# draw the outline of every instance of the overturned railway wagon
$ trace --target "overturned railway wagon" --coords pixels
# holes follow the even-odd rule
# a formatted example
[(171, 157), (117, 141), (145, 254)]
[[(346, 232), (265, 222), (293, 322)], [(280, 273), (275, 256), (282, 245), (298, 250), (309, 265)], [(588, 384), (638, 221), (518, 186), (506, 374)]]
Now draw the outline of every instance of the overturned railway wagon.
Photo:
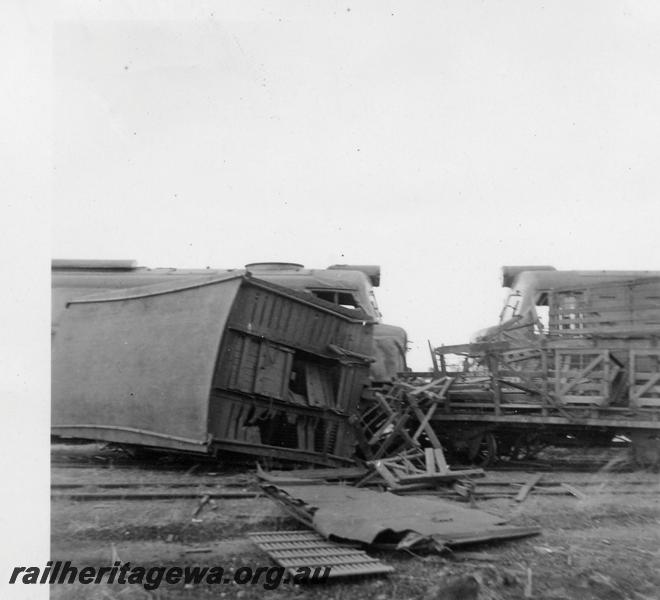
[(200, 277), (218, 277), (230, 274), (248, 273), (262, 280), (313, 296), (342, 307), (365, 313), (365, 318), (373, 322), (371, 353), (373, 358), (370, 369), (370, 379), (375, 382), (390, 381), (406, 368), (407, 335), (401, 327), (384, 323), (374, 293), (374, 288), (380, 286), (380, 267), (376, 265), (332, 265), (324, 269), (307, 269), (302, 264), (276, 262), (254, 263), (246, 265), (245, 270), (208, 268), (204, 269), (154, 268), (139, 266), (135, 260), (101, 260), (55, 259), (52, 264), (52, 318), (55, 325), (67, 302), (82, 296), (111, 289), (121, 289)]
[(354, 452), (353, 424), (361, 391), (368, 384), (373, 340), (373, 323), (365, 314), (237, 272), (223, 275), (189, 277), (134, 286), (54, 298), (54, 324), (52, 354), (52, 433), (58, 437), (103, 440), (120, 444), (215, 455), (223, 451), (329, 465), (347, 464)]
[[(510, 290), (498, 325), (479, 332), (471, 344), (435, 348), (441, 374), (446, 376), (446, 384), (432, 417), (435, 428), (443, 432), (451, 445), (467, 447), (472, 457), (487, 462), (502, 457), (532, 456), (541, 445), (579, 439), (606, 442), (618, 434), (631, 438), (637, 462), (660, 465), (660, 272), (624, 271), (558, 271), (551, 267), (504, 267), (503, 286)], [(444, 357), (452, 354), (465, 356), (465, 368), (449, 374)]]

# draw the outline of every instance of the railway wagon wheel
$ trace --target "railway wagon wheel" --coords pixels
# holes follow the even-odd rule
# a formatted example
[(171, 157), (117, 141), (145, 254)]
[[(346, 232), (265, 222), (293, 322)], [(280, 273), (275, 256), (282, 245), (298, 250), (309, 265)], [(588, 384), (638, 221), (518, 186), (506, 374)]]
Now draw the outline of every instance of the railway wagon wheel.
[(483, 468), (494, 465), (498, 460), (498, 445), (497, 440), (494, 434), (490, 432), (487, 432), (475, 437), (470, 445), (469, 456), (470, 462), (475, 465)]
[(548, 444), (542, 437), (536, 434), (526, 434), (522, 436), (520, 447), (521, 451), (521, 460), (534, 460), (537, 456)]
[(520, 459), (520, 448), (519, 443), (521, 436), (517, 434), (498, 433), (496, 439), (498, 455), (498, 461), (512, 461)]
[(535, 459), (540, 451), (547, 447), (548, 441), (535, 433), (521, 433), (515, 434), (507, 433), (497, 434), (496, 438), (498, 453), (498, 460), (503, 461), (522, 461)]
[(638, 431), (630, 433), (632, 458), (635, 463), (638, 467), (655, 471), (660, 470), (660, 430), (651, 430), (649, 431)]

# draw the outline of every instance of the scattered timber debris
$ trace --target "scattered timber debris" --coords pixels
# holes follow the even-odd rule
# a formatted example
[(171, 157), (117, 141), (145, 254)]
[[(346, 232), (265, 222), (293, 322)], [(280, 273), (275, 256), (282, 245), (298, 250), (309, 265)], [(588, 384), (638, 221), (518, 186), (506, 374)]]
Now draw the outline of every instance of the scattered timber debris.
[[(660, 271), (560, 271), (547, 266), (508, 266), (502, 268), (502, 286), (509, 289), (498, 323), (474, 334), (473, 343), (435, 348), (434, 371), (424, 377), (453, 376), (455, 380), (443, 399), (442, 408), (433, 414), (433, 424), (449, 450), (462, 451), (466, 441), (475, 440), (469, 447), (468, 458), (486, 466), (504, 458), (512, 461), (532, 459), (545, 446), (551, 444), (566, 445), (568, 435), (577, 443), (611, 443), (614, 436), (625, 435), (631, 446), (631, 461), (644, 468), (660, 468), (660, 430), (657, 425), (660, 412), (660, 366), (657, 339), (660, 328)], [(454, 371), (447, 371), (447, 358), (454, 355)], [(458, 422), (467, 422), (465, 427), (453, 427)], [(460, 357), (462, 368), (456, 362)]]
[[(378, 390), (372, 389), (362, 398), (361, 419), (358, 437), (362, 451), (368, 459), (367, 465), (380, 476), (389, 490), (399, 492), (427, 488), (485, 474), (482, 469), (451, 470), (447, 463), (441, 443), (431, 424), (432, 418), (439, 406), (443, 406), (446, 396), (454, 381), (452, 377), (438, 375), (429, 381), (407, 380), (400, 379)], [(358, 486), (374, 482), (375, 478), (373, 473), (358, 482)], [(466, 485), (465, 494), (472, 502), (471, 485)]]
[(281, 484), (291, 483), (298, 484), (303, 484), (307, 482), (330, 481), (349, 481), (362, 478), (367, 474), (367, 470), (361, 467), (334, 468), (320, 469), (300, 469), (288, 471), (264, 471), (258, 462), (256, 468), (258, 477), (265, 481)]
[(431, 425), (431, 420), (438, 407), (444, 403), (447, 393), (453, 382), (452, 377), (438, 377), (422, 384), (400, 379), (379, 390), (372, 389), (363, 394), (361, 401), (361, 413), (358, 437), (362, 451), (370, 460), (375, 461), (394, 454), (420, 448), (422, 434), (434, 449), (441, 449), (442, 445)]
[(473, 469), (451, 470), (448, 466), (441, 448), (427, 448), (423, 449), (412, 449), (392, 457), (366, 463), (379, 474), (391, 491), (400, 491), (430, 487), (434, 487), (439, 484), (452, 483), (469, 477), (484, 476), (485, 472), (481, 469)]
[(483, 541), (523, 537), (540, 533), (540, 527), (504, 527), (505, 520), (480, 510), (465, 508), (454, 502), (447, 502), (434, 498), (399, 496), (391, 493), (338, 485), (276, 485), (266, 482), (261, 485), (266, 494), (277, 502), (291, 515), (305, 525), (316, 530), (326, 538), (335, 538), (385, 546), (389, 548), (424, 547), (439, 548)]
[(331, 567), (328, 574), (329, 578), (393, 573), (394, 568), (379, 561), (353, 545), (349, 545), (328, 541), (316, 532), (308, 531), (278, 531), (276, 532), (257, 532), (248, 534), (250, 538), (278, 564), (286, 569), (294, 578), (300, 568), (320, 568)]

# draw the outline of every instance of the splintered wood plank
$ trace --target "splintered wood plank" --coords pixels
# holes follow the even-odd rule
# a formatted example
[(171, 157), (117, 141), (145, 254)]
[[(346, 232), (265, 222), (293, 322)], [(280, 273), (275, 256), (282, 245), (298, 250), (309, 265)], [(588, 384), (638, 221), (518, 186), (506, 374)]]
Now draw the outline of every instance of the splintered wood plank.
[(447, 463), (442, 449), (437, 447), (434, 451), (435, 458), (437, 465), (439, 473), (449, 473), (449, 467)]
[(416, 442), (418, 438), (422, 431), (426, 430), (432, 417), (439, 404), (435, 403), (428, 409), (427, 413), (417, 429), (412, 437)]
[(424, 448), (425, 457), (426, 473), (430, 475), (434, 474), (436, 472), (436, 468), (435, 457), (433, 452), (433, 448)]
[(380, 461), (376, 461), (373, 463), (376, 470), (391, 488), (395, 489), (399, 487), (399, 483), (395, 477), (387, 467)]
[(524, 501), (527, 496), (533, 488), (541, 479), (543, 475), (542, 473), (536, 473), (522, 486), (515, 498), (515, 502), (520, 502)]
[(587, 495), (573, 486), (570, 485), (562, 482), (561, 487), (563, 488), (569, 493), (574, 496), (581, 500), (585, 500), (587, 497)]
[(467, 469), (452, 471), (448, 471), (444, 473), (409, 475), (403, 476), (399, 478), (399, 484), (411, 484), (422, 483), (430, 485), (437, 483), (454, 481), (459, 479), (463, 479), (467, 477), (484, 476), (484, 470), (477, 468), (475, 469)]

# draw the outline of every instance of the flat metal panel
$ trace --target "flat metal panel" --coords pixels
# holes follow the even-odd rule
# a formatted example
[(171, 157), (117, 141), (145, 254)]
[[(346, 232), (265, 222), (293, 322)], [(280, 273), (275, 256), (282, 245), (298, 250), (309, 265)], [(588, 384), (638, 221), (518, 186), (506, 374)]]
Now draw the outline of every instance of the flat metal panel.
[(186, 444), (197, 447), (208, 442), (207, 422), (210, 388), (220, 343), (230, 310), (243, 280), (240, 276), (198, 283), (189, 278), (186, 282), (120, 291), (111, 295), (71, 303), (63, 313), (53, 343), (52, 378), (52, 424), (54, 432), (89, 437), (89, 430), (106, 433), (95, 437), (116, 441), (179, 448)]
[(169, 285), (173, 284), (183, 286), (186, 282), (204, 280), (209, 282), (229, 277), (235, 277), (243, 272), (218, 271), (186, 271), (170, 269), (149, 269), (139, 268), (134, 271), (68, 271), (53, 270), (52, 281), (52, 325), (56, 328), (62, 315), (66, 309), (68, 303), (85, 297), (117, 291), (124, 292), (129, 289), (144, 288), (161, 284)]
[(311, 516), (314, 529), (327, 538), (331, 536), (371, 544), (384, 532), (402, 535), (412, 531), (424, 536), (453, 537), (458, 535), (475, 534), (485, 530), (490, 530), (506, 523), (506, 519), (476, 509), (466, 508), (457, 503), (424, 496), (401, 496), (390, 493), (341, 485), (306, 484), (302, 485), (281, 485), (263, 484), (262, 486), (268, 495), (275, 498), (287, 506), (296, 506)]

